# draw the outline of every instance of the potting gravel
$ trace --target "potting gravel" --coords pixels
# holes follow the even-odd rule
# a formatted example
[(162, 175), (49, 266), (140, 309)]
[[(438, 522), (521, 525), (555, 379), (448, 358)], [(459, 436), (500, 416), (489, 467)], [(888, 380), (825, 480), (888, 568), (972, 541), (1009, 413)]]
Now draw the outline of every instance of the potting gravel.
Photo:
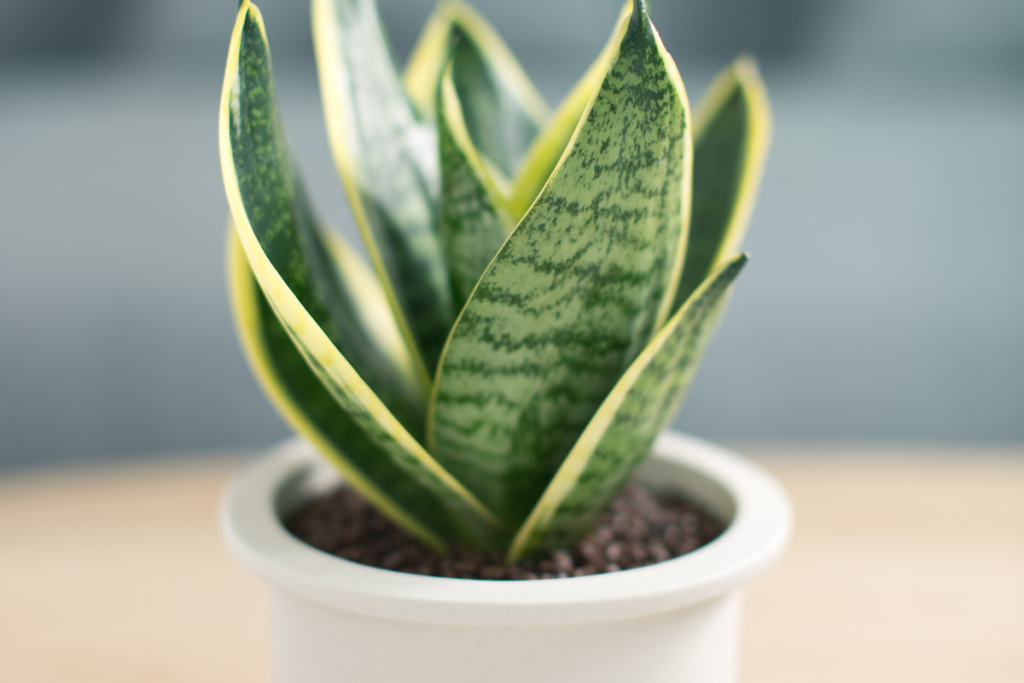
[(306, 504), (287, 517), (286, 526), (296, 537), (321, 550), (352, 561), (388, 570), (443, 577), (490, 580), (521, 580), (563, 578), (619, 571), (664, 561), (690, 552), (710, 542), (722, 532), (722, 526), (708, 514), (677, 496), (655, 493), (640, 485), (632, 483), (625, 486), (593, 531), (570, 550), (555, 550), (543, 559), (526, 560), (510, 566), (504, 565), (502, 553), (490, 553), (455, 545), (446, 556), (438, 555), (387, 520), (352, 489), (343, 487)]

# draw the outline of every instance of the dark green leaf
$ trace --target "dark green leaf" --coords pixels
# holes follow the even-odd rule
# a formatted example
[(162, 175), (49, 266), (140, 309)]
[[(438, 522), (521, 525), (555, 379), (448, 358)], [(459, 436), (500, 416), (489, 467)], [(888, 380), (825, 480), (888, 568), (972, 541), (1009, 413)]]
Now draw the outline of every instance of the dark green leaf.
[(256, 282), (237, 236), (232, 235), (229, 251), (229, 273), (238, 332), (254, 373), (275, 406), (296, 432), (304, 436), (342, 472), (349, 484), (357, 489), (393, 522), (435, 549), (442, 550), (447, 538), (458, 537), (458, 520), (451, 519), (448, 506), (441, 504), (434, 491), (404, 469), (339, 405), (310, 368), (274, 314), (273, 310)]
[(643, 11), (623, 26), (619, 54), (579, 124), (573, 146), (562, 159), (542, 193), (490, 265), (456, 323), (440, 365), (428, 420), (428, 443), (434, 456), (507, 524), (519, 526), (610, 389), (664, 321), (681, 264), (684, 233), (682, 219), (691, 161), (687, 103), (680, 78)]
[(679, 307), (711, 272), (738, 252), (752, 212), (767, 155), (771, 124), (767, 95), (755, 64), (748, 59), (739, 59), (718, 76), (696, 109), (694, 120), (694, 169), (692, 210), (688, 247), (680, 285), (676, 294), (675, 308)]
[(548, 117), (548, 107), (500, 36), (480, 14), (464, 3), (450, 0), (438, 4), (413, 51), (403, 77), (406, 90), (426, 118), (433, 119), (437, 86), (444, 66), (451, 57), (455, 62), (455, 85), (461, 101), (467, 128), (476, 147), (508, 178), (514, 173), (523, 154)]
[(244, 210), (263, 253), (305, 310), (362, 378), (406, 428), (414, 434), (422, 434), (425, 391), (393, 364), (380, 347), (368, 338), (356, 311), (358, 293), (350, 291), (338, 276), (321, 228), (307, 200), (304, 189), (291, 160), (276, 100), (269, 51), (254, 9), (242, 28), (238, 52), (237, 80), (232, 87), (227, 127), (230, 158)]
[(439, 232), (448, 262), (456, 306), (461, 309), (481, 276), (510, 232), (512, 224), (505, 210), (503, 198), (473, 144), (465, 125), (457, 92), (452, 78), (453, 64), (449, 63), (442, 80), (437, 110), (442, 176), (442, 199)]
[[(295, 371), (295, 355), (301, 357), (326, 394), (375, 447), (374, 453), (360, 452), (360, 458), (383, 457), (390, 461), (380, 467), (412, 479), (406, 490), (428, 489), (444, 508), (448, 519), (457, 520), (460, 539), (481, 545), (500, 537), (500, 529), (488, 511), (425, 451), (406, 426), (416, 428), (420, 404), (411, 380), (392, 359), (393, 344), (384, 343), (355, 296), (372, 294), (377, 281), (356, 280), (333, 260), (334, 251), (314, 222), (290, 160), (276, 104), (264, 29), (258, 9), (245, 2), (239, 14), (228, 59), (220, 115), (220, 150), (226, 190), (239, 241), (266, 300), (296, 352), (283, 361)], [(364, 353), (372, 353), (381, 366), (369, 369), (392, 374), (388, 381), (380, 380), (380, 391), (393, 402), (385, 405), (360, 373), (366, 366), (355, 369), (343, 352), (357, 342)], [(257, 308), (253, 297), (236, 303), (240, 318), (251, 322), (239, 328), (245, 342), (266, 345), (264, 324), (267, 310)], [(310, 388), (309, 376), (277, 376), (269, 353), (257, 370), (276, 378), (264, 382), (293, 391)], [(305, 397), (292, 395), (289, 405), (302, 404), (290, 412), (300, 415), (314, 407), (300, 403)], [(324, 425), (314, 422), (315, 429), (304, 432), (315, 441)], [(283, 340), (278, 334), (271, 339), (276, 354)], [(312, 395), (322, 415), (323, 394)], [(412, 395), (395, 394), (404, 388)], [(336, 428), (348, 432), (344, 422)]]
[(436, 135), (432, 127), (417, 121), (392, 62), (373, 0), (313, 0), (314, 37), (324, 108), (332, 150), (373, 265), (379, 272), (402, 329), (422, 355), (424, 374), (433, 370), (455, 315), (445, 263), (435, 230), (435, 208), (439, 184)]

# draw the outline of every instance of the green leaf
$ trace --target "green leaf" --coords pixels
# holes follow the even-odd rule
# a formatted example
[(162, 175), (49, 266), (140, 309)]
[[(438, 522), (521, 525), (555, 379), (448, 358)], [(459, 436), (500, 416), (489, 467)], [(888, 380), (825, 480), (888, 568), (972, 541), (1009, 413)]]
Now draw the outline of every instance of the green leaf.
[(348, 243), (335, 231), (328, 229), (322, 235), (333, 264), (335, 276), (343, 283), (342, 289), (346, 294), (345, 302), (352, 308), (357, 330), (361, 330), (366, 338), (366, 344), (373, 347), (380, 354), (412, 385), (418, 378), (414, 358), (388, 304), (387, 298), (378, 278)]
[(642, 8), (621, 30), (618, 55), (583, 116), (571, 146), (535, 203), (489, 266), (456, 323), (441, 360), (428, 416), (427, 444), (435, 457), (509, 525), (519, 526), (610, 389), (664, 321), (681, 265), (685, 229), (683, 223), (691, 160), (688, 108), (681, 80)]
[(454, 83), (463, 107), (466, 126), (475, 145), (507, 177), (512, 176), (526, 150), (543, 125), (545, 118), (536, 118), (522, 106), (516, 95), (505, 85), (486, 59), (485, 55), (469, 34), (455, 24), (452, 33), (452, 59), (455, 65)]
[(697, 107), (694, 116), (694, 164), (693, 197), (689, 242), (680, 285), (676, 294), (674, 308), (678, 308), (707, 276), (720, 265), (734, 256), (740, 249), (759, 189), (770, 141), (771, 125), (770, 107), (765, 88), (754, 62), (746, 58), (740, 58), (718, 75)]
[[(263, 21), (257, 8), (243, 1), (233, 35), (227, 64), (219, 121), (221, 163), (228, 200), (239, 241), (268, 304), (297, 351), (330, 397), (389, 462), (386, 467), (402, 471), (415, 485), (429, 490), (458, 525), (458, 538), (477, 545), (501, 533), (491, 513), (425, 451), (405, 425), (415, 426), (414, 418), (403, 415), (416, 406), (394, 398), (390, 406), (384, 403), (339, 348), (361, 337), (362, 344), (387, 359), (390, 343), (376, 344), (378, 330), (367, 329), (365, 313), (355, 305), (346, 306), (366, 284), (335, 277), (339, 269), (330, 256), (338, 251), (327, 247), (316, 226), (291, 163), (277, 106)], [(394, 387), (403, 386), (398, 372)]]
[(632, 0), (626, 0), (615, 23), (616, 28), (599, 55), (565, 98), (543, 129), (534, 139), (527, 151), (513, 180), (509, 201), (509, 210), (514, 220), (518, 221), (527, 211), (550, 176), (566, 148), (591, 97), (601, 83), (607, 73), (610, 61), (616, 52), (621, 36), (619, 29), (632, 13)]
[(703, 352), (715, 329), (726, 304), (731, 285), (748, 258), (740, 254), (705, 281), (659, 332), (618, 382), (599, 408), (515, 538), (508, 552), (507, 560), (511, 563), (542, 550), (570, 546), (591, 529), (640, 460), (647, 455), (654, 440), (674, 414), (691, 381)]
[[(305, 437), (343, 474), (347, 481), (397, 525), (435, 549), (442, 550), (454, 527), (443, 506), (438, 504), (431, 491), (396, 465), (380, 447), (338, 404), (309, 367), (276, 317), (254, 278), (244, 251), (233, 226), (229, 227), (228, 272), (231, 300), (239, 338), (253, 372), (273, 405), (295, 431)], [(376, 291), (383, 297), (376, 280), (365, 266), (360, 270), (347, 270), (350, 277), (366, 291)], [(391, 343), (390, 334), (370, 334), (383, 344)]]
[(426, 388), (407, 364), (398, 363), (367, 335), (364, 326), (365, 318), (358, 309), (359, 297), (337, 273), (330, 250), (290, 158), (276, 102), (268, 53), (257, 9), (253, 8), (239, 30), (237, 49), (231, 56), (239, 68), (227, 76), (225, 95), (228, 108), (222, 112), (226, 163), (230, 165), (233, 186), (228, 193), (237, 192), (263, 256), (286, 284), (304, 310), (386, 406), (413, 433), (422, 434)]
[(550, 115), (547, 105), (499, 34), (480, 14), (462, 2), (448, 1), (439, 4), (426, 25), (405, 69), (403, 82), (410, 97), (425, 119), (435, 119), (435, 98), (442, 71), (450, 56), (456, 61), (455, 85), (462, 103), (467, 129), (476, 147), (507, 177), (513, 174), (524, 152)]
[(444, 259), (435, 230), (435, 207), (439, 184), (436, 134), (431, 126), (418, 122), (395, 71), (373, 0), (313, 0), (314, 41), (327, 127), (332, 151), (374, 268), (378, 271), (403, 333), (421, 354), (422, 375), (426, 378), (434, 367), (455, 315)]
[(439, 233), (450, 268), (453, 295), (458, 309), (462, 308), (482, 274), (506, 239), (513, 226), (505, 208), (505, 201), (490, 172), (475, 148), (467, 131), (452, 74), (455, 64), (450, 61), (442, 79), (437, 110), (442, 177), (442, 195)]

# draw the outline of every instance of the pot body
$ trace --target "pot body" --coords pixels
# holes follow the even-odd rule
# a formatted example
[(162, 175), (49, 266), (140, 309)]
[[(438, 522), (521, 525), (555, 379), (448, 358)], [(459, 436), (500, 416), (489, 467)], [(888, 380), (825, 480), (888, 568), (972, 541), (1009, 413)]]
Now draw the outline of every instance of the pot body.
[(332, 683), (342, 681), (373, 683), (480, 683), (541, 683), (642, 681), (646, 683), (732, 683), (736, 682), (741, 585), (776, 559), (788, 537), (792, 517), (789, 502), (781, 488), (760, 468), (711, 444), (671, 433), (663, 435), (635, 477), (653, 488), (679, 492), (729, 523), (724, 533), (712, 543), (685, 556), (651, 566), (598, 576), (518, 582), (475, 581), (408, 575), (363, 566), (322, 553), (290, 536), (279, 521), (283, 514), (312, 495), (337, 484), (338, 479), (304, 441), (287, 442), (241, 475), (226, 494), (220, 519), (228, 545), (240, 561), (269, 584), (275, 681), (279, 683)]
[(276, 683), (321, 683), (343, 681), (449, 683), (511, 682), (564, 683), (573, 681), (662, 683), (667, 682), (733, 683), (736, 679), (740, 594), (739, 588), (701, 603), (629, 619), (546, 626), (461, 626), (379, 618), (317, 604), (280, 589), (271, 588), (273, 658)]

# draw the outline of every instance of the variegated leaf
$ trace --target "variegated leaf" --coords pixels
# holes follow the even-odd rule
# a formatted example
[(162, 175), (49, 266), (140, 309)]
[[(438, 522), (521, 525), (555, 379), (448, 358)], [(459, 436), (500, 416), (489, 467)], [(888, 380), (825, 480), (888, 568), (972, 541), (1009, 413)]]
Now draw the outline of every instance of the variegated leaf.
[(466, 128), (453, 76), (457, 63), (449, 62), (442, 78), (437, 109), (442, 178), (441, 209), (439, 224), (439, 233), (450, 268), (453, 295), (457, 307), (461, 309), (484, 271), (514, 227), (505, 207), (505, 201), (491, 174), (475, 148)]
[(475, 145), (506, 177), (512, 176), (523, 154), (550, 114), (547, 105), (496, 30), (473, 8), (457, 0), (448, 0), (439, 4), (426, 25), (405, 69), (403, 82), (410, 97), (427, 120), (434, 118), (437, 86), (444, 66), (450, 57), (456, 61), (455, 85), (462, 103), (467, 129)]
[[(228, 199), (240, 244), (268, 305), (293, 344), (326, 393), (376, 447), (379, 456), (390, 460), (387, 466), (413, 480), (408, 486), (427, 489), (444, 508), (447, 517), (457, 523), (458, 538), (477, 544), (500, 538), (499, 525), (487, 509), (424, 450), (405, 425), (415, 428), (415, 416), (396, 419), (405, 411), (415, 409), (415, 401), (385, 404), (340, 350), (357, 339), (386, 359), (387, 354), (367, 332), (364, 314), (351, 304), (350, 282), (334, 277), (337, 267), (316, 225), (291, 162), (277, 108), (264, 26), (258, 9), (243, 0), (232, 39), (225, 76), (219, 123), (221, 162)], [(404, 385), (399, 372), (391, 390)]]
[(566, 148), (591, 97), (601, 83), (608, 70), (610, 60), (617, 50), (621, 34), (618, 29), (629, 17), (632, 11), (632, 0), (626, 0), (615, 23), (616, 28), (599, 55), (565, 98), (556, 111), (528, 148), (512, 182), (512, 189), (509, 199), (509, 210), (514, 220), (518, 221), (527, 211), (550, 176)]
[(542, 550), (570, 546), (587, 533), (607, 507), (635, 466), (648, 452), (654, 440), (674, 414), (688, 387), (704, 350), (724, 309), (732, 283), (746, 262), (746, 255), (740, 255), (722, 267), (704, 282), (658, 333), (608, 395), (551, 482), (510, 546), (507, 559), (513, 562)]
[(540, 195), (487, 269), (455, 325), (441, 361), (428, 416), (428, 444), (435, 457), (510, 526), (519, 526), (604, 398), (665, 319), (681, 264), (685, 230), (683, 219), (692, 160), (688, 108), (682, 82), (639, 1), (630, 21), (622, 26), (618, 51), (597, 93), (582, 116), (572, 144)]
[(771, 132), (770, 107), (766, 91), (755, 64), (750, 59), (740, 58), (718, 75), (696, 108), (694, 115), (694, 169), (692, 210), (689, 241), (681, 282), (676, 295), (675, 308), (679, 307), (709, 274), (739, 251), (754, 206), (767, 156)]
[(444, 259), (435, 229), (435, 209), (438, 190), (437, 138), (432, 126), (418, 122), (394, 68), (373, 0), (313, 0), (314, 41), (327, 127), (332, 151), (372, 262), (384, 282), (386, 292), (403, 332), (420, 351), (424, 377), (432, 372), (455, 315)]
[[(228, 250), (228, 273), (231, 299), (238, 335), (251, 369), (273, 405), (295, 431), (309, 440), (344, 476), (347, 482), (362, 493), (379, 510), (400, 527), (435, 549), (444, 549), (446, 539), (454, 534), (454, 525), (428, 488), (422, 486), (395, 463), (338, 404), (309, 367), (278, 320), (255, 280), (234, 227), (230, 226)], [(347, 275), (360, 292), (379, 291), (379, 285), (370, 270), (346, 268)], [(372, 324), (368, 328), (368, 336), (384, 345), (391, 343), (390, 334), (374, 334)]]
[(234, 186), (227, 193), (237, 193), (264, 255), (273, 269), (282, 277), (299, 303), (385, 405), (413, 434), (422, 434), (426, 389), (415, 372), (394, 363), (379, 345), (367, 338), (358, 311), (359, 293), (350, 291), (336, 273), (329, 245), (309, 203), (289, 155), (276, 103), (268, 52), (257, 10), (253, 8), (249, 22), (240, 26), (236, 50), (231, 56), (239, 68), (227, 74), (225, 96), (228, 109), (221, 112), (225, 148)]

